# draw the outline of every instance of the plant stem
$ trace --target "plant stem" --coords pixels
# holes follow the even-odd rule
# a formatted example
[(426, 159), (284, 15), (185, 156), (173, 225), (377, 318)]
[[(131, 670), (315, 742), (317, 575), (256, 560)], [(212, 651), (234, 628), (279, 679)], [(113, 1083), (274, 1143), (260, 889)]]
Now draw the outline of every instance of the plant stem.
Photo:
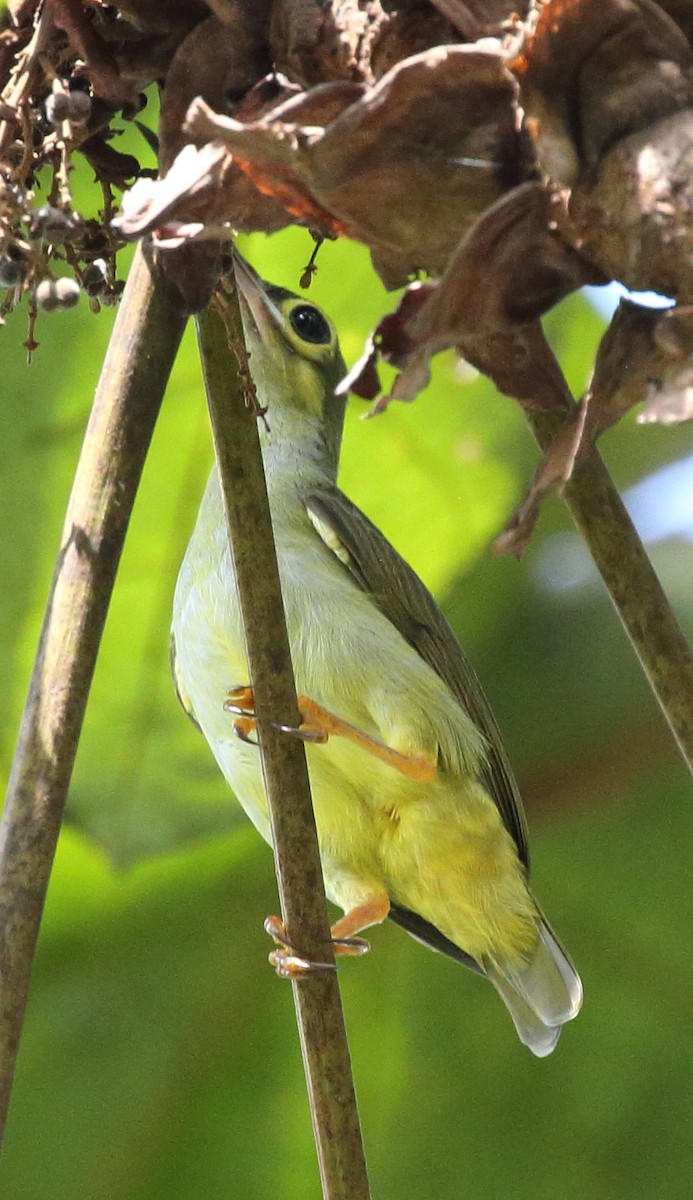
[(74, 480), (11, 772), (0, 828), (0, 1135), (4, 1129), (29, 987), (32, 964), (51, 868), (98, 650), (129, 519), (155, 422), (185, 322), (173, 290), (155, 283), (141, 246), (137, 248), (99, 381)]
[[(593, 558), (689, 770), (693, 773), (693, 653), (622, 500), (598, 451), (592, 448), (578, 456), (573, 474), (564, 491), (564, 498)], [(535, 412), (527, 415), (539, 445), (546, 450), (571, 416)]]
[[(245, 630), (246, 648), (273, 835), (275, 862), (284, 923), (291, 943), (302, 956), (314, 962), (334, 963), (303, 742), (278, 731), (271, 722), (294, 726), (300, 723), (281, 593), (252, 389), (236, 291), (232, 291), (224, 323), (216, 311), (208, 309), (198, 318), (198, 334), (215, 444)], [(324, 1197), (328, 1200), (366, 1200), (370, 1196), (336, 970), (324, 970), (295, 979), (292, 983)]]

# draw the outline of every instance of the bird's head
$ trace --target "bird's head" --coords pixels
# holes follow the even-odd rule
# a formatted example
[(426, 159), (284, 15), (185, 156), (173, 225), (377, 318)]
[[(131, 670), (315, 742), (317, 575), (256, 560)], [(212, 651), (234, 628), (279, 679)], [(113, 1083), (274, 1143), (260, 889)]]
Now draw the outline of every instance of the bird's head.
[(263, 281), (242, 257), (235, 252), (234, 263), (251, 371), (261, 405), (267, 408), (268, 428), (279, 437), (319, 437), (336, 466), (344, 418), (345, 399), (334, 392), (346, 370), (334, 325), (317, 306), (290, 291)]

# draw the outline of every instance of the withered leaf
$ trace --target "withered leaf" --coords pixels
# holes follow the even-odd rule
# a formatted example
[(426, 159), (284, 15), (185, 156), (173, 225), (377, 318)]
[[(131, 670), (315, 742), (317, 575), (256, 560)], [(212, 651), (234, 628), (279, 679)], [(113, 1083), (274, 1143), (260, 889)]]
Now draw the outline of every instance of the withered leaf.
[(648, 378), (657, 374), (660, 369), (663, 356), (655, 347), (653, 333), (661, 314), (657, 311), (624, 299), (620, 303), (599, 345), (592, 377), (588, 390), (589, 408), (589, 435), (593, 439), (610, 427), (626, 412), (644, 399)]
[(117, 7), (119, 14), (129, 19), (134, 26), (142, 30), (166, 34), (175, 31), (181, 33), (192, 27), (209, 13), (205, 0), (118, 0)]
[(692, 419), (693, 408), (693, 309), (670, 309), (663, 313), (623, 299), (600, 345), (588, 394), (590, 402), (589, 435), (592, 440), (616, 422), (626, 411), (644, 401), (645, 407), (638, 417), (639, 422), (670, 424)]
[(655, 324), (654, 331), (654, 339), (657, 346), (666, 354), (672, 357), (681, 359), (690, 358), (693, 354), (693, 306), (680, 306), (666, 309), (659, 317)]
[(545, 452), (527, 494), (503, 533), (495, 540), (493, 548), (496, 553), (519, 555), (527, 544), (537, 518), (541, 502), (548, 492), (564, 486), (570, 480), (577, 457), (594, 446), (596, 439), (632, 407), (645, 401), (645, 406), (638, 419), (641, 423), (654, 422), (666, 424), (693, 419), (693, 309), (654, 310), (623, 299), (601, 341), (590, 386), (574, 412)]
[(578, 454), (584, 445), (584, 426), (587, 407), (584, 403), (574, 408), (574, 417), (566, 421), (564, 427), (543, 455), (526, 495), (502, 533), (496, 537), (491, 548), (498, 555), (520, 556), (528, 544), (537, 521), (543, 499), (554, 490), (561, 490), (570, 479)]
[[(389, 359), (402, 369), (391, 391), (391, 398), (411, 400), (428, 381), (430, 359), (441, 350), (453, 346), (473, 365), (491, 377), (501, 391), (517, 398), (528, 409), (562, 408), (569, 399), (561, 371), (535, 319), (565, 295), (585, 282), (603, 279), (570, 248), (565, 246), (552, 229), (553, 201), (539, 184), (529, 183), (520, 186), (501, 199), (478, 220), (460, 244), (440, 282), (405, 292), (416, 297), (416, 307), (404, 312), (401, 304), (396, 315), (399, 350)], [(384, 322), (375, 333), (382, 343)]]
[(431, 0), (435, 8), (447, 17), (462, 35), (462, 40), (473, 41), (487, 33), (498, 29), (504, 22), (525, 20), (531, 7), (530, 0), (453, 0)]
[(379, 2), (364, 4), (349, 0), (326, 4), (321, 0), (274, 0), (270, 25), (270, 40), (273, 59), (278, 69), (297, 80), (306, 88), (334, 80), (372, 81), (369, 50), (371, 41), (386, 18)]
[(161, 102), (160, 139), (160, 170), (165, 173), (181, 149), (190, 139), (184, 132), (185, 115), (193, 99), (200, 95), (212, 107), (221, 112), (226, 112), (231, 101), (240, 101), (254, 85), (269, 72), (271, 64), (267, 41), (255, 22), (249, 22), (244, 4), (230, 5), (226, 20), (222, 21), (216, 16), (210, 16), (195, 27), (182, 41), (168, 71)]
[(122, 187), (138, 175), (140, 168), (138, 160), (132, 155), (120, 152), (110, 145), (103, 135), (97, 134), (81, 143), (80, 150), (94, 169), (100, 180)]
[(7, 10), (14, 26), (20, 26), (30, 22), (38, 5), (38, 0), (7, 0)]
[[(419, 268), (440, 275), (463, 234), (475, 219), (527, 171), (522, 135), (518, 127), (515, 83), (498, 55), (463, 46), (447, 46), (408, 58), (328, 121), (303, 124), (291, 99), (256, 122), (244, 123), (211, 115), (198, 105), (190, 116), (192, 136), (220, 137), (264, 193), (282, 197), (306, 194), (346, 232), (370, 247), (375, 266), (388, 288), (402, 285)], [(327, 102), (334, 84), (311, 90)]]
[(512, 66), (521, 82), (523, 104), (536, 140), (539, 159), (547, 174), (560, 183), (571, 184), (583, 168), (594, 167), (609, 148), (620, 139), (691, 103), (693, 96), (693, 55), (683, 31), (651, 0), (549, 0), (541, 12), (534, 34)]
[[(416, 282), (406, 289), (395, 311), (386, 315), (379, 323), (367, 340), (363, 353), (338, 386), (337, 394), (345, 394), (351, 392), (364, 399), (375, 400), (380, 391), (380, 383), (376, 364), (380, 358), (404, 371), (416, 347), (408, 331), (407, 323), (426, 301), (436, 286), (433, 282)], [(390, 397), (383, 397), (374, 411), (382, 411)]]
[(693, 282), (690, 266), (693, 256), (693, 148), (691, 111), (686, 109), (620, 141), (605, 157), (596, 172), (577, 183), (570, 196), (569, 215), (574, 237), (578, 238), (585, 255), (600, 266), (608, 277), (615, 278), (632, 290), (652, 290), (685, 304), (693, 304)]
[(121, 104), (134, 98), (132, 85), (121, 78), (113, 50), (99, 34), (90, 20), (80, 0), (52, 0), (51, 11), (53, 20), (57, 26), (65, 32), (73, 52), (85, 60), (90, 80), (96, 95), (115, 104)]
[(468, 10), (464, 30), (446, 18), (442, 11), (434, 12), (427, 0), (421, 0), (418, 4), (397, 7), (387, 14), (387, 20), (380, 24), (370, 40), (370, 69), (374, 80), (379, 79), (402, 60), (440, 45), (475, 41), (482, 31), (482, 25)]

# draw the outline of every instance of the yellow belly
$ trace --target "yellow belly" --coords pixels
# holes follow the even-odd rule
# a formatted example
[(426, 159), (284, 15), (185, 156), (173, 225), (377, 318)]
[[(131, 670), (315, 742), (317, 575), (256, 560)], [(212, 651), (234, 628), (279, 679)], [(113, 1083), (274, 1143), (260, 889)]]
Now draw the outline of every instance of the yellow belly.
[[(495, 804), (475, 779), (483, 748), (479, 733), (439, 679), (368, 599), (352, 585), (317, 540), (297, 556), (287, 546), (280, 562), (297, 689), (346, 720), (402, 752), (438, 758), (443, 768), (432, 783), (413, 782), (340, 737), (307, 750), (326, 889), (329, 898), (346, 910), (385, 891), (394, 902), (420, 915), (477, 960), (489, 954), (522, 961), (536, 944), (538, 918), (515, 847)], [(174, 622), (178, 670), (198, 721), (231, 788), (262, 835), (271, 840), (258, 751), (234, 737), (231, 717), (222, 710), (226, 689), (248, 683), (239, 614), (223, 529), (211, 523), (192, 544), (177, 587)], [(305, 575), (307, 569), (313, 584), (306, 594)]]

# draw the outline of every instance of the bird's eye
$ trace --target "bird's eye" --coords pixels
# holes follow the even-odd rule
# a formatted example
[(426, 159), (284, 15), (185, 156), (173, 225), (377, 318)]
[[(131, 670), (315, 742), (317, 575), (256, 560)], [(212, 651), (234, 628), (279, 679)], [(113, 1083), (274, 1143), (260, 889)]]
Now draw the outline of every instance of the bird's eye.
[(305, 304), (296, 306), (291, 310), (289, 318), (294, 331), (305, 341), (314, 344), (329, 344), (332, 336), (330, 326), (320, 310), (313, 306)]

